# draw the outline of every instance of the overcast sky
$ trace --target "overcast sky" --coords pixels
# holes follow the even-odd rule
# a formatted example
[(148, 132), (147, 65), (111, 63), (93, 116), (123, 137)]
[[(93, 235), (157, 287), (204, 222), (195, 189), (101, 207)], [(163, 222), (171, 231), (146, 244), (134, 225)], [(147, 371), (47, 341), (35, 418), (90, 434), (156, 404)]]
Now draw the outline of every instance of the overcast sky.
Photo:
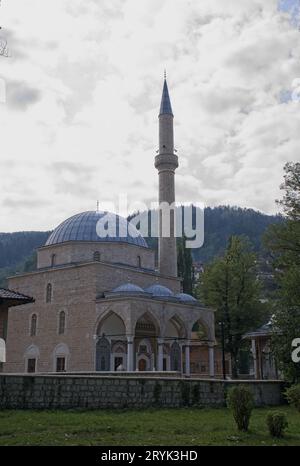
[(297, 81), (300, 77), (300, 60), (299, 1), (291, 0), (171, 0), (3, 0), (0, 14), (1, 34), (8, 39), (11, 58), (0, 58), (0, 77), (6, 81), (7, 101), (0, 104), (1, 129), (0, 164), (1, 181), (0, 196), (0, 231), (35, 230), (51, 229), (66, 218), (81, 211), (95, 209), (97, 201), (115, 200), (119, 192), (128, 193), (130, 200), (151, 201), (157, 198), (157, 175), (153, 162), (158, 143), (158, 113), (161, 95), (163, 71), (167, 68), (168, 82), (175, 120), (175, 142), (180, 162), (176, 177), (178, 201), (200, 201), (210, 206), (226, 204), (255, 208), (268, 213), (276, 212), (275, 198), (280, 197), (279, 185), (282, 180), (284, 162), (300, 160), (300, 102), (295, 98)]

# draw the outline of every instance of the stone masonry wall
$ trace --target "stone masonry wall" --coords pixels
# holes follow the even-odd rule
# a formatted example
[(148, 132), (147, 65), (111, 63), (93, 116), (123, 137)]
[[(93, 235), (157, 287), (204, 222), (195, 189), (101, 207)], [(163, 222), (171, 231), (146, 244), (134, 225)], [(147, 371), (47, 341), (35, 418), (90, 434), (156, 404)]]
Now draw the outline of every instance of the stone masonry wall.
[(269, 405), (279, 405), (282, 401), (282, 382), (270, 381), (223, 382), (219, 380), (180, 379), (168, 378), (162, 379), (135, 377), (100, 376), (40, 375), (12, 375), (2, 374), (0, 378), (0, 409), (58, 409), (81, 408), (93, 409), (102, 408), (136, 408), (161, 407), (200, 406), (211, 406), (215, 407), (224, 406), (226, 390), (231, 386), (242, 383), (247, 384), (254, 393), (256, 406)]

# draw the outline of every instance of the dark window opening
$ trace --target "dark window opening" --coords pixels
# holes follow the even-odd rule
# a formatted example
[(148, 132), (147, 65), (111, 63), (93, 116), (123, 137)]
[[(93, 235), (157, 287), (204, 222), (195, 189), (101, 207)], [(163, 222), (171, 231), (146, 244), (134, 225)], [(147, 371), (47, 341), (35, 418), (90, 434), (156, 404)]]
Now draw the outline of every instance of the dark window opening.
[(59, 334), (61, 335), (65, 333), (65, 313), (63, 310), (61, 313), (60, 311), (59, 320)]
[(27, 367), (27, 372), (30, 373), (35, 373), (36, 371), (36, 359), (34, 358), (30, 358), (29, 360), (28, 358)]
[(49, 303), (52, 301), (52, 286), (50, 283), (47, 285), (46, 292), (46, 302)]
[(123, 357), (115, 357), (114, 365), (114, 369), (116, 372), (119, 366), (123, 366)]
[(37, 315), (35, 314), (33, 314), (31, 318), (31, 322), (30, 335), (33, 336), (31, 337), (36, 336), (37, 328)]
[(58, 357), (56, 360), (56, 372), (64, 372), (65, 370), (65, 357)]

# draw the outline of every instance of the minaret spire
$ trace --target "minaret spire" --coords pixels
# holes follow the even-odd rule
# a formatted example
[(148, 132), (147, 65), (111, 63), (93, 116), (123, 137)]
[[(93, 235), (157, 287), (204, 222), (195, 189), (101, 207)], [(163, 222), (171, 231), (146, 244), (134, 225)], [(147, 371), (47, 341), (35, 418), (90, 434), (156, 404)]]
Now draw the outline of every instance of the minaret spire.
[(174, 229), (174, 210), (170, 209), (170, 235), (164, 237), (162, 229), (162, 204), (167, 204), (174, 207), (175, 203), (175, 171), (178, 166), (178, 158), (174, 151), (173, 114), (165, 72), (162, 96), (159, 115), (159, 149), (158, 154), (155, 158), (155, 167), (157, 168), (159, 177), (159, 202), (160, 206), (159, 227), (159, 270), (161, 274), (169, 276), (177, 277), (177, 260), (176, 239)]
[(166, 77), (166, 71), (164, 75), (164, 80), (162, 96), (160, 110), (159, 115), (165, 114), (169, 114), (173, 116), (172, 108), (170, 100), (167, 82)]

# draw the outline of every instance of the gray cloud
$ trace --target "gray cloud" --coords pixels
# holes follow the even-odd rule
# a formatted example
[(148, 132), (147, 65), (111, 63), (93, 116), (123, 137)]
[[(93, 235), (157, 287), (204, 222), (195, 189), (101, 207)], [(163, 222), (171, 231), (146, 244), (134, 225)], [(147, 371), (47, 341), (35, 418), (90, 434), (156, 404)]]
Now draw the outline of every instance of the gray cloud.
[(8, 81), (6, 87), (6, 94), (7, 104), (12, 107), (21, 110), (27, 110), (28, 107), (38, 102), (41, 98), (41, 92), (37, 89), (30, 86), (24, 81)]
[(2, 207), (11, 208), (15, 209), (16, 208), (37, 209), (39, 209), (50, 205), (50, 202), (45, 200), (39, 199), (33, 198), (35, 197), (29, 198), (19, 198), (19, 199), (15, 197), (11, 198), (7, 197), (3, 199), (1, 203)]
[(56, 193), (65, 194), (70, 194), (77, 197), (91, 197), (95, 199), (97, 198), (96, 184), (91, 182), (96, 172), (96, 167), (92, 166), (88, 166), (79, 163), (63, 162), (54, 162), (49, 168), (55, 188)]

